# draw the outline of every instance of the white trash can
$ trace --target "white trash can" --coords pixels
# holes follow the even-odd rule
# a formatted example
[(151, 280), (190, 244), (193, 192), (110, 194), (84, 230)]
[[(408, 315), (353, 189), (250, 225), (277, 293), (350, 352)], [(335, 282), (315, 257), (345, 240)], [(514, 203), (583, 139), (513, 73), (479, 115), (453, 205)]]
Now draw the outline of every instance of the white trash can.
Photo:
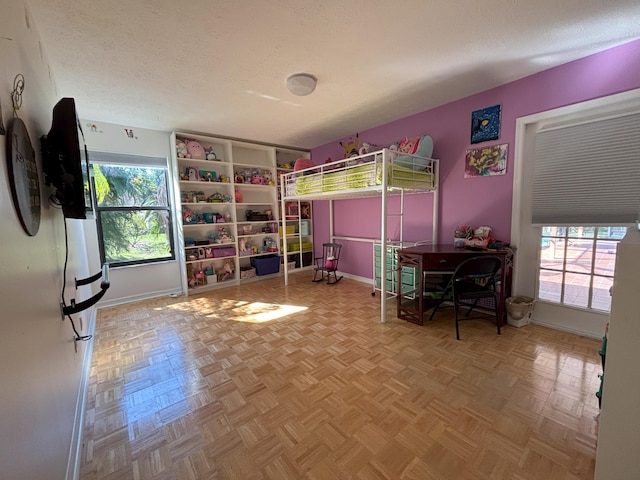
[(533, 298), (526, 296), (516, 296), (512, 297), (508, 297), (505, 301), (508, 324), (516, 327), (520, 327), (531, 324), (530, 323), (531, 316), (533, 312), (534, 301)]

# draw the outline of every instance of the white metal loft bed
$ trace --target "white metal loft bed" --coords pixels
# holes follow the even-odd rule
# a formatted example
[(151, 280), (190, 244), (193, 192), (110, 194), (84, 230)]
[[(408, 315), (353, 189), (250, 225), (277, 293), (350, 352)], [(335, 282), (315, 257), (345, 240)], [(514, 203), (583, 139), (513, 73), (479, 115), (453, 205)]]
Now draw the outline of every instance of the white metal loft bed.
[[(433, 224), (432, 243), (437, 243), (439, 167), (438, 160), (400, 153), (386, 149), (324, 164), (281, 175), (281, 206), (282, 230), (286, 228), (284, 220), (286, 218), (285, 205), (286, 201), (311, 200), (329, 200), (330, 241), (335, 242), (333, 200), (381, 196), (381, 228), (379, 242), (382, 252), (386, 252), (388, 241), (387, 222), (389, 216), (400, 216), (399, 242), (403, 241), (404, 194), (433, 192), (433, 204)], [(389, 213), (387, 199), (388, 195), (400, 195), (400, 213)], [(381, 323), (386, 321), (387, 294), (382, 294), (381, 299)], [(381, 276), (384, 280), (387, 276), (387, 262), (381, 262)], [(288, 262), (283, 262), (285, 285), (288, 285)], [(284, 241), (282, 254), (287, 258), (287, 243)], [(340, 237), (349, 240), (362, 240), (371, 241), (375, 239), (346, 238)]]

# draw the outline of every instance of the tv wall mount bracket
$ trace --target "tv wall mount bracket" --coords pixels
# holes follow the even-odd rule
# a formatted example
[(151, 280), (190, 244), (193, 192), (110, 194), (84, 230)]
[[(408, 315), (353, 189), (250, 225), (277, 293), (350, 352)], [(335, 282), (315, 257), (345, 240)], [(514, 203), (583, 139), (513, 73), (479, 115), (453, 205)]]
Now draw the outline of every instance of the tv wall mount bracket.
[(88, 299), (78, 303), (77, 304), (73, 298), (68, 306), (61, 302), (61, 306), (63, 317), (69, 315), (76, 314), (89, 308), (96, 304), (104, 295), (110, 286), (109, 275), (109, 263), (104, 263), (101, 271), (94, 275), (83, 279), (75, 279), (75, 285), (76, 289), (80, 286), (90, 284), (101, 278), (100, 291)]

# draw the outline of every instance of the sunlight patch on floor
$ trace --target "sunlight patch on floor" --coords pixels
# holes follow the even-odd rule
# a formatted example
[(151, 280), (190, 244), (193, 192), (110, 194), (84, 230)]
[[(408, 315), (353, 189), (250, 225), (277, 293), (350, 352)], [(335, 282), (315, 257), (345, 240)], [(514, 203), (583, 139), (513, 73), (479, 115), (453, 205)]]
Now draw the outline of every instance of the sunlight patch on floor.
[(241, 300), (227, 299), (223, 299), (215, 301), (209, 298), (197, 298), (184, 302), (174, 304), (163, 308), (171, 308), (177, 310), (193, 312), (212, 318), (228, 319), (241, 322), (250, 323), (263, 323), (279, 319), (297, 313), (308, 310), (307, 306), (279, 304), (274, 304), (259, 302), (249, 302)]
[(271, 304), (259, 302), (254, 302), (234, 308), (234, 313), (240, 315), (231, 317), (234, 321), (238, 321), (250, 323), (262, 323), (274, 320), (303, 311), (307, 310), (309, 307), (302, 306), (275, 304)]

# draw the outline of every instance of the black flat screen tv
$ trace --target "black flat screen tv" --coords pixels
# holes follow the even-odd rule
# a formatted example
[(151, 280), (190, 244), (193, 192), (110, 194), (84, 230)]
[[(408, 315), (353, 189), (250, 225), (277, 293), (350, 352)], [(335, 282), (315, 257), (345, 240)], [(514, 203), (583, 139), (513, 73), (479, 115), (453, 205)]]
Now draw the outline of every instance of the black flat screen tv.
[(91, 185), (89, 179), (89, 160), (83, 132), (77, 116), (74, 98), (62, 98), (53, 108), (52, 126), (48, 134), (41, 137), (41, 145), (43, 157), (43, 168), (45, 183), (53, 187), (52, 202), (62, 207), (63, 214), (65, 218), (86, 219), (88, 213), (92, 214)]

